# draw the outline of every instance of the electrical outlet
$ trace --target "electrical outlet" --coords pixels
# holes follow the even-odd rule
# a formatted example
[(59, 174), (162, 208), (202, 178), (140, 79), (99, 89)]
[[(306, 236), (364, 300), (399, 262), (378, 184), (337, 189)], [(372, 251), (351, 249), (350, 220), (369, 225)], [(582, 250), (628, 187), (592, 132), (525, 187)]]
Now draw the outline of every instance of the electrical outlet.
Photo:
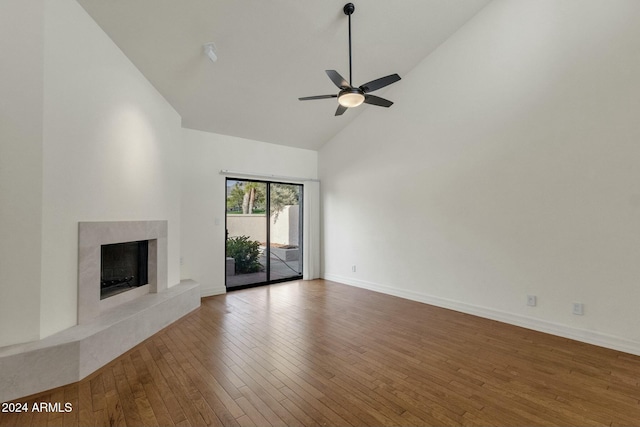
[(574, 301), (573, 306), (573, 314), (576, 315), (583, 315), (584, 313), (584, 304), (580, 303), (575, 303)]
[(537, 297), (533, 295), (527, 295), (527, 305), (530, 306), (535, 307), (537, 304)]
[(355, 274), (356, 270), (356, 265), (353, 265), (352, 268), (352, 272), (354, 272)]

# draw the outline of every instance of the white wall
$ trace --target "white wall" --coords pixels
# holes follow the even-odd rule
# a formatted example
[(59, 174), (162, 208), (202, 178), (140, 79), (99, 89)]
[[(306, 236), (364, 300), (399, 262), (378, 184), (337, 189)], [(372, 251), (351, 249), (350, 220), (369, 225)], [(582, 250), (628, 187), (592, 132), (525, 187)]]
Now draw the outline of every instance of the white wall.
[(225, 274), (225, 177), (219, 174), (221, 169), (252, 173), (310, 178), (317, 178), (317, 152), (276, 145), (245, 139), (187, 129), (182, 129), (183, 149), (182, 223), (182, 277), (192, 279), (201, 284), (203, 295), (212, 295), (225, 292), (224, 280)]
[(3, 0), (0, 4), (0, 100), (0, 347), (16, 342), (32, 340), (39, 338), (40, 316), (40, 286), (42, 190), (42, 164), (43, 32), (43, 0)]
[[(640, 166), (640, 54), (640, 1), (495, 0), (399, 82), (380, 95), (396, 102), (389, 110), (368, 106), (361, 116), (322, 149), (319, 158), (323, 205), (324, 277), (515, 323), (640, 354)], [(571, 314), (572, 302), (585, 303), (585, 316)], [(538, 295), (538, 307), (526, 307), (526, 294)]]
[(261, 242), (266, 242), (266, 214), (232, 214), (226, 220), (226, 227), (229, 237), (248, 236), (251, 240), (255, 240)]
[(300, 215), (300, 205), (285, 205), (276, 217), (276, 214), (270, 216), (270, 242), (277, 244), (298, 246), (300, 243), (300, 238), (299, 233), (300, 229), (299, 225)]

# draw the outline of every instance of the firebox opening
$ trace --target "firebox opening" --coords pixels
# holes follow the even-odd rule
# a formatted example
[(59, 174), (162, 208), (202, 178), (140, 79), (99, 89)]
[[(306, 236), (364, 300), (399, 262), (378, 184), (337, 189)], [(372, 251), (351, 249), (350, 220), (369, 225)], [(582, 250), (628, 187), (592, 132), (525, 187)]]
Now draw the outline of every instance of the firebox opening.
[(102, 245), (101, 248), (101, 269), (100, 300), (104, 299), (143, 285), (148, 284), (148, 240), (141, 241)]

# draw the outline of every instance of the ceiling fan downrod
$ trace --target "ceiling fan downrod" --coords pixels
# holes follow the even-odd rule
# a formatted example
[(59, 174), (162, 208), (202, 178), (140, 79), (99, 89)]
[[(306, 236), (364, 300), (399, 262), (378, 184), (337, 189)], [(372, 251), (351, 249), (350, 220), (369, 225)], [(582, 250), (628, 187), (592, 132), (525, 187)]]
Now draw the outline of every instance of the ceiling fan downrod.
[(348, 3), (344, 6), (343, 11), (348, 17), (348, 25), (349, 47), (349, 84), (353, 86), (352, 71), (352, 52), (351, 29), (351, 15), (355, 12), (355, 7), (353, 3)]

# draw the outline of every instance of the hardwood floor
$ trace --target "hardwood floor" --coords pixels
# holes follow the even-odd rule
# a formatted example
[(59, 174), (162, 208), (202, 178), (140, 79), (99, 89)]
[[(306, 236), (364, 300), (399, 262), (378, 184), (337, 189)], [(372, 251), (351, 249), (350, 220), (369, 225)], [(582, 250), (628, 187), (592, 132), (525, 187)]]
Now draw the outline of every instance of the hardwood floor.
[[(204, 299), (202, 307), (132, 349), (85, 380), (16, 402), (27, 402), (30, 412), (18, 414), (0, 413), (0, 426), (206, 426), (272, 426), (505, 425), (548, 426), (552, 425), (607, 426), (640, 425), (640, 357), (622, 353), (344, 285), (319, 280), (311, 282), (292, 282), (244, 290)], [(72, 412), (32, 412), (33, 403), (72, 403)]]

